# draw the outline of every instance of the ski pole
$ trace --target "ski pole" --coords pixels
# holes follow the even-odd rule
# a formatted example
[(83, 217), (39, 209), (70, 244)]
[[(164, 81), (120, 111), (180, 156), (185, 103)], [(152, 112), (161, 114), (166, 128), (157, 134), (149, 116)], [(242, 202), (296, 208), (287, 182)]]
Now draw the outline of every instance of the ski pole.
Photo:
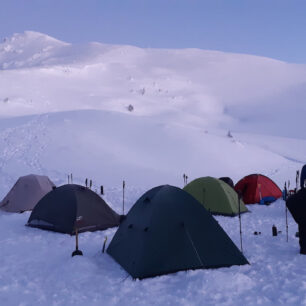
[(242, 239), (242, 233), (241, 218), (241, 213), (240, 206), (241, 196), (240, 192), (237, 193), (238, 197), (238, 210), (239, 218), (240, 234), (240, 243), (241, 251), (243, 254)]
[(123, 179), (123, 216), (124, 214), (124, 206), (125, 202), (124, 204), (125, 196), (125, 182)]
[[(285, 206), (286, 222), (286, 240), (288, 243), (288, 209), (286, 203), (288, 196), (287, 188), (286, 190), (285, 188), (285, 196), (286, 194), (285, 198), (286, 196)], [(290, 187), (290, 181), (288, 181), (288, 190), (291, 190), (289, 189)], [(286, 188), (286, 184), (285, 187)]]
[(299, 170), (297, 170), (296, 175), (296, 193), (298, 191), (298, 187), (299, 175)]

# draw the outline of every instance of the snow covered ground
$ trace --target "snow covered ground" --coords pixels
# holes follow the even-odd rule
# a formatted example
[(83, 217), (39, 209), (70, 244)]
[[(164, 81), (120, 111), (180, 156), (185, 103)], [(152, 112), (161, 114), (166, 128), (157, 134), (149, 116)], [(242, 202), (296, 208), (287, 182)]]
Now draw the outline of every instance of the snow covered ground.
[[(306, 161), (306, 141), (303, 125), (306, 108), (306, 67), (254, 56), (192, 49), (180, 50), (142, 49), (130, 46), (114, 46), (97, 43), (72, 45), (36, 32), (25, 32), (6, 39), (0, 45), (0, 199), (4, 197), (19, 176), (31, 173), (46, 174), (58, 185), (66, 183), (68, 174), (73, 173), (74, 182), (84, 184), (86, 177), (93, 180), (95, 190), (104, 185), (107, 200), (116, 211), (121, 212), (122, 179), (127, 183), (127, 207), (131, 206), (148, 188), (163, 184), (182, 186), (184, 172), (192, 179), (201, 176), (230, 176), (235, 182), (249, 173), (261, 173), (271, 177), (281, 188), (287, 179), (295, 186), (295, 173)], [(297, 305), (306, 304), (305, 256), (299, 255), (298, 240), (294, 237), (297, 227), (289, 215), (289, 243), (285, 238), (285, 215), (284, 202), (280, 200), (270, 206), (250, 206), (251, 213), (242, 215), (244, 252), (251, 265), (213, 270), (189, 271), (142, 281), (133, 281), (107, 254), (101, 254), (102, 242), (107, 234), (109, 242), (116, 229), (101, 232), (80, 234), (80, 243), (84, 257), (70, 258), (75, 244), (73, 237), (24, 227), (30, 213), (18, 214), (0, 213), (0, 299), (2, 305), (144, 305), (178, 304), (183, 305), (270, 305), (274, 304)], [(239, 237), (238, 218), (216, 217), (238, 247), (240, 242)], [(277, 237), (272, 237), (271, 227), (274, 223), (282, 233)], [(254, 236), (253, 231), (261, 231), (262, 235)], [(230, 129), (233, 137), (226, 136)]]
[[(306, 277), (305, 256), (299, 254), (298, 241), (294, 236), (298, 227), (289, 216), (289, 243), (286, 242), (284, 201), (280, 200), (270, 206), (249, 206), (251, 213), (242, 214), (243, 250), (251, 265), (211, 270), (200, 270), (183, 272), (135, 282), (109, 255), (101, 253), (103, 241), (106, 235), (110, 241), (116, 229), (112, 229), (102, 232), (80, 234), (80, 248), (85, 256), (72, 258), (71, 254), (74, 249), (74, 237), (67, 235), (30, 228), (24, 226), (30, 213), (18, 214), (0, 213), (1, 264), (0, 269), (0, 295), (3, 305), (149, 305), (306, 305)], [(237, 246), (240, 246), (238, 218), (216, 217), (220, 224), (230, 236)], [(105, 197), (115, 202), (119, 200), (122, 191), (113, 191)], [(128, 191), (128, 206), (138, 197), (139, 192)], [(273, 238), (271, 228), (274, 223), (282, 233)], [(261, 235), (254, 235), (254, 231), (260, 231)]]

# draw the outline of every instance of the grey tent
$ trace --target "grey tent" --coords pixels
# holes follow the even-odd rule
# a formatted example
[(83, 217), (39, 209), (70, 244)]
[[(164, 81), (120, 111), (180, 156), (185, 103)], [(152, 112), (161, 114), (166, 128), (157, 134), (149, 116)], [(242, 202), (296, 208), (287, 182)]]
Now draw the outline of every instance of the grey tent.
[(46, 176), (30, 174), (25, 176), (20, 177), (12, 188), (9, 192), (4, 198), (0, 204), (0, 209), (10, 212), (21, 212), (25, 211), (32, 210), (41, 198), (50, 191), (51, 191), (54, 185), (52, 181)]
[(109, 246), (107, 252), (134, 278), (145, 278), (191, 269), (214, 268), (248, 264), (246, 259), (213, 217), (199, 202), (186, 192), (176, 187), (165, 185), (151, 189), (139, 198), (120, 225)]
[(100, 196), (88, 188), (74, 184), (69, 184), (58, 187), (50, 192), (41, 199), (32, 212), (28, 221), (27, 225), (33, 227), (65, 233), (74, 234), (77, 227), (78, 232), (102, 230), (119, 225), (120, 217), (117, 213), (112, 210)]

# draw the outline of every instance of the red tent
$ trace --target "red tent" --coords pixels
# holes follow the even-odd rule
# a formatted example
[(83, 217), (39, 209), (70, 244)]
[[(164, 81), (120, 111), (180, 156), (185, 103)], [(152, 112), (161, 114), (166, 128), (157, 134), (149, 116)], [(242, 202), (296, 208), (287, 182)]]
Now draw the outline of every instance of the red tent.
[(276, 184), (272, 180), (265, 176), (260, 174), (252, 174), (245, 177), (238, 182), (235, 186), (235, 190), (241, 193), (243, 200), (245, 204), (260, 203), (272, 202), (278, 198), (282, 197), (282, 192)]

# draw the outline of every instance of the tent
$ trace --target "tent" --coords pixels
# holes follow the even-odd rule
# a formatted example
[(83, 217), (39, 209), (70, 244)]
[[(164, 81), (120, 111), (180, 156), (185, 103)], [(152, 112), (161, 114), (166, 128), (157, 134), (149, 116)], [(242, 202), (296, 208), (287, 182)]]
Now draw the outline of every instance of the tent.
[[(208, 210), (213, 214), (225, 215), (230, 216), (234, 216), (239, 213), (238, 200), (238, 195), (235, 190), (223, 181), (212, 177), (202, 177), (192, 181), (184, 187), (184, 190), (192, 195), (196, 199)], [(240, 212), (242, 213), (248, 211), (244, 204), (242, 200), (240, 200)]]
[(43, 197), (35, 207), (31, 214), (27, 224), (28, 226), (65, 233), (74, 234), (77, 227), (78, 232), (102, 230), (119, 225), (120, 216), (110, 208), (100, 196), (88, 188), (74, 184), (68, 184), (59, 187), (53, 190)]
[(297, 224), (300, 224), (305, 223), (306, 225), (306, 188), (302, 188), (296, 193), (288, 197), (286, 204), (289, 210)]
[(116, 260), (133, 278), (145, 278), (191, 269), (214, 268), (248, 264), (247, 260), (208, 211), (197, 201), (182, 189), (167, 185), (152, 188), (139, 198), (120, 225), (106, 252)]
[(300, 253), (305, 254), (306, 254), (306, 188), (301, 188), (297, 193), (292, 195), (287, 199), (286, 204), (292, 216), (298, 225), (299, 231), (299, 233)]
[(223, 181), (233, 188), (234, 188), (234, 184), (233, 180), (229, 177), (221, 177), (218, 179)]
[(252, 174), (245, 177), (238, 182), (235, 186), (235, 190), (240, 193), (241, 193), (244, 203), (248, 204), (259, 203), (264, 204), (268, 204), (283, 196), (282, 195), (282, 192), (278, 186), (269, 178), (263, 175), (259, 174)]
[(54, 185), (52, 181), (46, 176), (30, 174), (25, 176), (20, 177), (12, 188), (9, 192), (0, 203), (0, 209), (10, 212), (21, 212), (25, 211), (32, 210), (41, 198), (50, 191), (51, 191)]
[(300, 188), (304, 188), (305, 187), (306, 173), (306, 166), (305, 164), (302, 168), (300, 178)]

